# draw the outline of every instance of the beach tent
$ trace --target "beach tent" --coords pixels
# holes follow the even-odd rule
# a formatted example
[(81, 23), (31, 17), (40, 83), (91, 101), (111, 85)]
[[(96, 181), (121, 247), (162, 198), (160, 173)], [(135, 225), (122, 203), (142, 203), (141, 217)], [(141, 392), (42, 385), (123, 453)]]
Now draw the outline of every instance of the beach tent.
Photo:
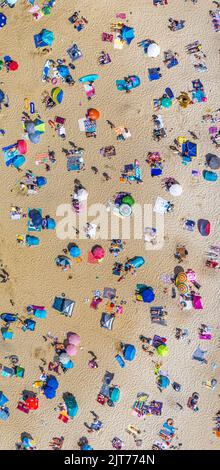
[(53, 308), (61, 313), (66, 316), (71, 317), (72, 315), (75, 304), (76, 303), (72, 300), (62, 297), (55, 297), (52, 307)]
[(0, 29), (4, 27), (6, 25), (7, 21), (7, 17), (2, 13), (0, 13)]
[(34, 320), (28, 318), (28, 320), (27, 318), (24, 322), (25, 329), (32, 331), (36, 330), (35, 329), (36, 323)]
[(0, 391), (0, 407), (4, 406), (9, 400), (3, 393), (4, 392)]
[(9, 409), (6, 407), (2, 408), (4, 409), (0, 409), (0, 420), (2, 420), (6, 421), (9, 417), (10, 416)]
[(125, 25), (124, 24), (121, 30), (121, 34), (122, 40), (123, 40), (129, 45), (135, 37), (134, 30), (132, 27), (129, 27)]
[(77, 415), (78, 411), (78, 405), (74, 396), (70, 393), (67, 393), (63, 395), (64, 401), (67, 408), (68, 417), (73, 418)]
[(19, 366), (15, 366), (15, 376), (18, 377), (23, 378), (24, 376), (25, 369), (24, 368)]
[(12, 330), (8, 328), (2, 328), (1, 330), (2, 336), (4, 340), (10, 340), (12, 339), (14, 334)]
[(54, 33), (46, 29), (42, 29), (42, 31), (38, 34), (34, 35), (34, 39), (36, 48), (48, 46), (51, 46), (54, 40)]
[(111, 331), (113, 327), (114, 317), (115, 319), (114, 315), (113, 315), (103, 312), (101, 318), (100, 323), (101, 327), (105, 328)]

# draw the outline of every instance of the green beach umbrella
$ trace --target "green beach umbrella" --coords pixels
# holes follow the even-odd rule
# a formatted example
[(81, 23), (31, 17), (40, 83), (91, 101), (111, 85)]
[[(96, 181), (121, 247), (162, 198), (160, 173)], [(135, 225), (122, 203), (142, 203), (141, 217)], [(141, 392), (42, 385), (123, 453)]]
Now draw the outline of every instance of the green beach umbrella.
[(162, 344), (163, 345), (158, 346), (156, 350), (159, 356), (164, 357), (168, 354), (169, 350), (168, 350), (167, 346)]

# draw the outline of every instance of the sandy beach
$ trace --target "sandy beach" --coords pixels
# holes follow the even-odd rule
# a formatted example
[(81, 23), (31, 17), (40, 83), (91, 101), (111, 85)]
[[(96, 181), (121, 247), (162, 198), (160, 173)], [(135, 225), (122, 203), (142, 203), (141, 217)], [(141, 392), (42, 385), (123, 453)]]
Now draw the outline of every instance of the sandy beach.
[[(5, 165), (2, 151), (0, 166), (1, 192), (0, 227), (0, 261), (10, 275), (8, 282), (0, 284), (1, 313), (12, 312), (24, 317), (28, 304), (43, 305), (48, 312), (45, 320), (36, 319), (36, 330), (23, 332), (18, 322), (12, 325), (14, 335), (11, 341), (0, 340), (0, 364), (8, 365), (6, 356), (16, 354), (25, 373), (23, 378), (0, 376), (0, 389), (9, 398), (10, 419), (0, 422), (0, 449), (14, 449), (23, 431), (32, 435), (38, 450), (47, 449), (53, 436), (64, 436), (63, 449), (78, 449), (78, 439), (86, 435), (94, 450), (113, 448), (111, 442), (115, 435), (123, 441), (125, 449), (136, 449), (134, 439), (125, 431), (130, 424), (140, 428), (143, 441), (142, 449), (151, 449), (164, 422), (172, 417), (177, 431), (176, 445), (182, 443), (181, 449), (220, 449), (219, 440), (213, 432), (213, 418), (219, 409), (220, 384), (219, 365), (219, 272), (205, 267), (205, 255), (209, 246), (219, 244), (219, 184), (205, 181), (202, 176), (193, 179), (192, 170), (204, 171), (205, 154), (210, 152), (220, 156), (219, 149), (214, 148), (209, 135), (210, 123), (202, 123), (202, 116), (219, 109), (219, 37), (212, 27), (209, 11), (217, 9), (211, 0), (199, 0), (195, 6), (191, 1), (169, 0), (168, 6), (153, 6), (152, 0), (87, 0), (71, 2), (57, 0), (49, 15), (36, 21), (29, 12), (30, 3), (18, 0), (14, 9), (0, 9), (7, 17), (7, 25), (0, 30), (0, 58), (8, 55), (18, 62), (19, 68), (14, 72), (0, 71), (0, 87), (10, 98), (10, 108), (2, 107), (0, 114), (0, 127), (6, 131), (0, 141), (1, 149), (25, 137), (21, 119), (26, 97), (30, 100), (45, 123), (45, 132), (37, 146), (28, 141), (28, 150), (22, 172), (31, 169), (33, 173), (47, 177), (47, 185), (36, 195), (25, 197), (15, 189), (23, 174)], [(11, 205), (20, 206), (26, 214), (29, 208), (39, 208), (58, 222), (57, 206), (70, 203), (76, 177), (89, 192), (88, 205), (98, 203), (105, 204), (119, 191), (129, 191), (139, 205), (154, 204), (158, 195), (174, 203), (174, 211), (165, 215), (164, 246), (158, 250), (146, 250), (144, 239), (127, 239), (125, 248), (118, 258), (109, 253), (111, 235), (105, 240), (59, 240), (56, 230), (40, 232), (40, 246), (27, 248), (17, 245), (16, 235), (27, 233), (27, 218), (16, 221), (10, 219)], [(39, 392), (39, 409), (26, 415), (16, 408), (23, 390), (34, 390), (32, 384), (39, 379), (42, 358), (48, 363), (53, 360), (54, 350), (50, 342), (42, 338), (49, 331), (62, 342), (70, 330), (79, 334), (81, 342), (77, 355), (73, 358), (74, 368), (57, 377), (59, 384), (56, 398), (49, 400)], [(186, 244), (189, 255), (180, 266), (196, 271), (204, 306), (203, 310), (181, 311), (178, 297), (171, 298), (172, 284), (164, 285), (162, 274), (171, 275), (178, 263), (174, 255), (177, 243)], [(75, 42), (84, 56), (75, 62), (75, 70), (71, 70), (74, 86), (59, 82), (64, 94), (62, 104), (47, 110), (42, 102), (42, 92), (51, 90), (51, 83), (42, 83), (42, 71), (46, 60), (67, 58), (66, 51)], [(162, 359), (162, 369), (168, 372), (171, 381), (181, 384), (182, 390), (178, 393), (170, 386), (161, 393), (155, 383), (154, 362), (158, 360), (156, 353), (152, 357), (142, 351), (139, 336), (152, 337), (156, 334), (167, 338), (169, 354)], [(112, 332), (100, 327), (102, 305), (96, 310), (89, 308), (94, 292), (106, 287), (117, 288), (117, 299), (126, 301), (123, 314), (116, 317)], [(202, 81), (208, 102), (194, 104), (183, 110), (175, 99), (171, 108), (155, 112), (153, 100), (163, 95), (165, 87), (170, 87), (176, 98), (183, 91), (191, 90), (191, 82), (198, 78)], [(119, 11), (126, 13), (126, 24), (134, 28), (135, 39), (121, 50), (114, 49), (113, 43), (101, 42), (102, 32), (110, 32), (111, 23), (116, 23)], [(155, 293), (154, 305), (164, 305), (168, 313), (166, 327), (150, 323), (150, 304), (135, 301), (135, 289), (138, 282), (152, 287)], [(185, 136), (190, 140), (189, 129), (198, 135), (198, 156), (187, 166), (181, 165), (181, 158), (169, 149), (178, 136)], [(143, 421), (132, 415), (132, 407), (139, 392), (149, 393), (149, 399), (163, 402), (162, 416), (146, 416)], [(115, 373), (113, 383), (120, 386), (121, 396), (115, 407), (102, 406), (96, 401), (106, 370)], [(75, 241), (81, 250), (81, 263), (73, 262), (71, 272), (62, 272), (53, 261), (71, 241)], [(128, 275), (122, 283), (111, 272), (115, 261), (124, 261), (137, 255), (144, 257), (145, 263), (134, 276)], [(69, 140), (84, 148), (85, 171), (66, 171), (66, 157), (61, 148), (69, 148)], [(79, 408), (77, 416), (65, 424), (58, 419), (57, 407), (66, 391), (75, 395)], [(83, 117), (91, 106), (100, 111), (96, 139), (88, 138), (79, 129), (78, 120)], [(186, 45), (197, 40), (202, 43), (207, 69), (203, 74), (194, 69), (191, 56), (186, 54)], [(140, 162), (143, 184), (120, 183), (121, 172), (125, 164), (133, 163), (135, 158)], [(136, 345), (136, 359), (121, 369), (115, 359), (120, 341)], [(43, 55), (35, 48), (33, 36), (45, 28), (55, 35), (51, 53)], [(72, 318), (66, 318), (52, 308), (54, 297), (63, 293), (76, 302)], [(197, 228), (193, 233), (183, 229), (182, 219), (209, 219), (212, 231), (208, 237), (202, 237)], [(164, 161), (162, 177), (152, 178), (146, 160), (147, 153), (159, 151)], [(142, 84), (128, 94), (117, 90), (115, 81), (131, 74), (139, 76)], [(173, 176), (183, 187), (182, 197), (174, 198), (165, 192), (161, 179)], [(95, 84), (95, 96), (89, 102), (79, 78), (91, 73), (100, 75)], [(47, 150), (55, 151), (57, 162), (48, 173), (43, 166), (36, 166), (35, 157)], [(161, 53), (157, 58), (149, 58), (137, 43), (148, 37), (160, 45)], [(153, 114), (162, 114), (167, 137), (156, 143), (153, 139)], [(101, 264), (88, 264), (88, 253), (96, 242), (107, 252)], [(66, 139), (62, 140), (47, 123), (57, 115), (65, 118)], [(90, 410), (95, 410), (104, 425), (100, 431), (89, 434), (83, 424), (91, 421)], [(131, 137), (124, 142), (119, 142), (106, 120), (130, 129)], [(68, 19), (74, 11), (78, 11), (89, 20), (84, 29), (78, 33)], [(163, 64), (163, 53), (169, 49), (178, 53), (179, 66), (169, 69)], [(201, 341), (197, 334), (201, 323), (212, 325), (212, 341)], [(168, 22), (169, 17), (185, 20), (185, 27), (179, 31), (169, 31)], [(199, 392), (199, 413), (194, 413), (186, 404), (193, 392)], [(207, 365), (192, 359), (192, 354), (198, 346), (207, 351)], [(100, 148), (115, 145), (116, 155), (109, 160), (100, 156)], [(148, 81), (149, 67), (161, 67), (162, 77), (157, 81)], [(112, 62), (102, 67), (97, 62), (102, 49), (109, 53)], [(189, 329), (189, 337), (181, 342), (175, 338), (176, 327)], [(98, 369), (88, 369), (89, 350), (97, 355)], [(203, 381), (217, 379), (217, 387), (213, 390), (204, 386)], [(107, 172), (111, 179), (105, 182), (102, 172)], [(92, 165), (100, 170), (96, 176), (91, 169)], [(177, 410), (176, 402), (182, 403), (183, 410)]]

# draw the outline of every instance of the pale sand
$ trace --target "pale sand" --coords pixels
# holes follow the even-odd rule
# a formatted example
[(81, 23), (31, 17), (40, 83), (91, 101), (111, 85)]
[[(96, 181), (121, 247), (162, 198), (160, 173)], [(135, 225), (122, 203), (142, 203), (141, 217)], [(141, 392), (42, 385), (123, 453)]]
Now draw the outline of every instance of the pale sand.
[[(57, 152), (57, 165), (47, 174), (48, 184), (36, 197), (25, 198), (10, 191), (20, 175), (1, 161), (1, 243), (0, 254), (10, 273), (10, 282), (0, 285), (1, 297), (1, 312), (9, 311), (23, 313), (28, 303), (44, 304), (48, 312), (47, 321), (38, 320), (35, 332), (24, 333), (15, 327), (15, 334), (12, 342), (0, 342), (1, 362), (7, 364), (4, 355), (14, 353), (19, 355), (21, 365), (25, 367), (25, 379), (0, 377), (0, 388), (9, 397), (10, 419), (1, 423), (0, 449), (14, 449), (22, 432), (29, 432), (36, 441), (38, 449), (47, 449), (51, 437), (65, 435), (64, 449), (76, 449), (78, 439), (87, 433), (83, 425), (84, 421), (90, 422), (90, 410), (94, 409), (104, 422), (104, 429), (98, 433), (88, 434), (89, 442), (95, 449), (110, 449), (112, 437), (117, 436), (124, 440), (126, 449), (134, 449), (133, 439), (124, 431), (130, 422), (146, 431), (145, 449), (150, 449), (164, 421), (173, 416), (184, 449), (218, 449), (220, 443), (212, 433), (213, 417), (219, 408), (219, 382), (214, 392), (202, 386), (202, 381), (214, 377), (219, 379), (219, 364), (216, 371), (212, 371), (211, 362), (218, 362), (219, 313), (218, 308), (218, 274), (204, 268), (204, 254), (209, 244), (219, 242), (218, 201), (218, 184), (207, 183), (201, 178), (198, 184), (191, 181), (191, 168), (203, 169), (204, 155), (213, 150), (208, 134), (208, 125), (201, 123), (201, 117), (208, 109), (215, 110), (219, 105), (217, 98), (218, 36), (213, 31), (208, 12), (213, 6), (212, 1), (200, 0), (197, 6), (178, 0), (170, 0), (168, 7), (154, 7), (151, 0), (110, 0), (74, 2), (57, 2), (50, 16), (36, 22), (28, 12), (24, 2), (18, 3), (14, 10), (4, 9), (9, 24), (1, 31), (1, 56), (8, 54), (20, 63), (19, 71), (12, 73), (0, 72), (2, 87), (10, 96), (10, 108), (1, 111), (1, 127), (8, 131), (0, 146), (12, 143), (22, 136), (21, 117), (25, 97), (31, 99), (46, 122), (57, 114), (66, 117), (67, 143), (63, 142), (46, 124), (46, 132), (37, 147), (29, 143), (26, 167), (38, 174), (45, 174), (41, 167), (35, 167), (34, 158), (37, 153), (47, 151), (48, 145)], [(55, 217), (57, 205), (69, 202), (75, 176), (79, 178), (89, 192), (89, 203), (104, 202), (117, 191), (125, 189), (132, 192), (137, 202), (154, 204), (156, 196), (167, 196), (161, 185), (161, 179), (151, 179), (145, 159), (146, 152), (159, 149), (165, 159), (164, 176), (173, 176), (182, 184), (184, 192), (181, 198), (175, 200), (175, 212), (166, 216), (166, 240), (162, 251), (144, 251), (144, 241), (127, 241), (126, 249), (120, 259), (137, 254), (145, 256), (146, 262), (135, 278), (131, 276), (123, 283), (118, 284), (111, 270), (114, 258), (108, 254), (101, 266), (87, 265), (87, 254), (93, 242), (79, 241), (83, 262), (73, 267), (73, 280), (67, 280), (68, 274), (59, 271), (54, 264), (55, 257), (62, 252), (67, 242), (57, 239), (55, 232), (41, 233), (41, 247), (30, 249), (19, 249), (16, 243), (16, 233), (26, 233), (26, 220), (15, 222), (9, 219), (10, 204), (20, 205), (26, 211), (28, 207), (42, 207), (44, 213)], [(22, 390), (31, 390), (33, 382), (38, 379), (40, 358), (53, 359), (53, 348), (41, 338), (48, 330), (63, 339), (66, 332), (72, 330), (81, 335), (83, 349), (78, 352), (73, 371), (61, 376), (57, 399), (51, 401), (41, 396), (39, 410), (26, 415), (15, 409)], [(66, 49), (74, 42), (83, 50), (83, 58), (75, 63), (77, 69), (72, 73), (76, 83), (73, 88), (63, 84), (64, 98), (62, 105), (47, 112), (41, 102), (41, 92), (52, 87), (41, 82), (42, 67), (46, 59), (37, 55), (32, 36), (43, 28), (53, 30), (55, 37), (51, 58), (64, 58)], [(203, 311), (182, 313), (177, 301), (162, 293), (164, 286), (160, 278), (161, 273), (172, 273), (176, 263), (173, 255), (177, 242), (186, 242), (189, 253), (185, 266), (196, 270), (205, 306)], [(190, 89), (192, 79), (202, 79), (209, 102), (183, 110), (175, 103), (170, 110), (161, 112), (169, 136), (158, 144), (152, 140), (153, 98), (158, 98), (169, 85), (177, 97), (180, 91)], [(154, 368), (150, 357), (142, 353), (138, 338), (141, 333), (151, 337), (155, 334), (166, 335), (170, 354), (163, 360), (163, 368), (169, 372), (171, 379), (182, 384), (183, 390), (179, 395), (170, 387), (161, 394), (155, 385)], [(92, 292), (106, 286), (116, 287), (119, 297), (128, 299), (124, 315), (115, 320), (112, 333), (99, 327), (102, 306), (94, 312), (84, 300), (92, 297)], [(135, 28), (136, 37), (132, 44), (121, 51), (114, 50), (112, 45), (100, 42), (102, 31), (110, 32), (110, 25), (119, 11), (127, 13), (129, 24)], [(133, 303), (136, 282), (144, 282), (153, 286), (156, 293), (155, 305), (166, 305), (169, 314), (167, 328), (151, 325), (148, 305)], [(198, 160), (187, 167), (181, 166), (180, 159), (168, 150), (177, 135), (186, 135), (189, 128), (200, 135)], [(131, 415), (132, 405), (139, 391), (146, 391), (152, 399), (162, 399), (164, 406), (162, 417), (147, 417), (143, 423)], [(169, 71), (162, 63), (162, 55), (157, 59), (148, 59), (136, 43), (148, 36), (160, 44), (162, 51), (170, 49), (180, 54), (180, 65)], [(95, 401), (106, 369), (115, 373), (114, 382), (121, 386), (121, 399), (115, 408), (103, 407)], [(61, 151), (62, 146), (67, 147), (68, 138), (85, 148), (86, 171), (79, 175), (67, 172), (65, 158)], [(54, 407), (62, 400), (62, 393), (68, 391), (74, 394), (80, 407), (77, 417), (66, 425), (59, 421)], [(200, 40), (207, 55), (208, 71), (201, 75), (195, 71), (183, 48), (193, 40)], [(214, 340), (200, 347), (208, 349), (206, 366), (192, 360), (191, 355), (199, 343), (197, 330), (202, 321), (213, 326)], [(78, 130), (78, 119), (83, 117), (90, 104), (101, 111), (96, 139), (88, 139)], [(120, 171), (124, 164), (132, 162), (136, 156), (141, 162), (144, 184), (128, 186), (119, 182)], [(196, 229), (194, 234), (183, 231), (180, 221), (183, 216), (197, 220), (201, 217), (210, 219), (212, 226), (210, 238), (202, 238)], [(120, 340), (137, 345), (137, 359), (122, 370), (114, 358)], [(61, 316), (51, 308), (54, 296), (63, 292), (76, 301), (75, 311), (71, 320)], [(139, 75), (142, 82), (140, 87), (127, 95), (116, 90), (115, 80), (131, 73)], [(96, 97), (88, 102), (82, 85), (77, 82), (79, 77), (90, 72), (101, 74), (95, 85)], [(129, 127), (133, 138), (123, 143), (117, 142), (114, 133), (106, 123), (106, 119)], [(67, 20), (76, 9), (90, 21), (87, 27), (79, 34)], [(186, 19), (186, 28), (173, 34), (167, 27), (169, 17)], [(110, 163), (99, 155), (100, 147), (112, 144), (116, 146), (117, 155)], [(186, 406), (188, 398), (195, 390), (200, 394), (199, 413), (194, 413)], [(147, 67), (161, 66), (163, 79), (152, 83), (147, 79)], [(191, 343), (177, 341), (174, 337), (176, 326), (189, 328)], [(97, 58), (102, 48), (110, 53), (112, 64), (102, 67), (97, 66)], [(97, 370), (88, 370), (88, 349), (97, 353), (99, 366)], [(103, 183), (100, 174), (105, 170), (113, 177), (110, 182)], [(90, 165), (99, 166), (99, 175), (93, 176)], [(184, 411), (175, 410), (176, 400), (184, 405)], [(110, 242), (103, 240), (102, 244), (108, 253)], [(15, 303), (14, 309), (9, 302), (11, 297)], [(112, 166), (114, 170), (106, 169), (105, 164)]]

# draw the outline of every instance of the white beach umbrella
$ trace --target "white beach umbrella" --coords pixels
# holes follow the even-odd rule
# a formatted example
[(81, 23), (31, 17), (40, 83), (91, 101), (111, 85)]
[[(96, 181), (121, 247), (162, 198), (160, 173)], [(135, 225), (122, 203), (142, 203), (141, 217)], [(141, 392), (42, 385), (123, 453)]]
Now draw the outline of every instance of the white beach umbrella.
[(173, 184), (169, 189), (170, 194), (174, 196), (180, 196), (182, 193), (182, 186), (179, 184)]
[(150, 44), (147, 50), (147, 53), (148, 57), (154, 58), (160, 55), (160, 48), (158, 44), (154, 43)]
[(86, 201), (88, 197), (88, 192), (84, 189), (82, 188), (78, 190), (76, 194), (77, 199), (81, 202), (84, 201)]

